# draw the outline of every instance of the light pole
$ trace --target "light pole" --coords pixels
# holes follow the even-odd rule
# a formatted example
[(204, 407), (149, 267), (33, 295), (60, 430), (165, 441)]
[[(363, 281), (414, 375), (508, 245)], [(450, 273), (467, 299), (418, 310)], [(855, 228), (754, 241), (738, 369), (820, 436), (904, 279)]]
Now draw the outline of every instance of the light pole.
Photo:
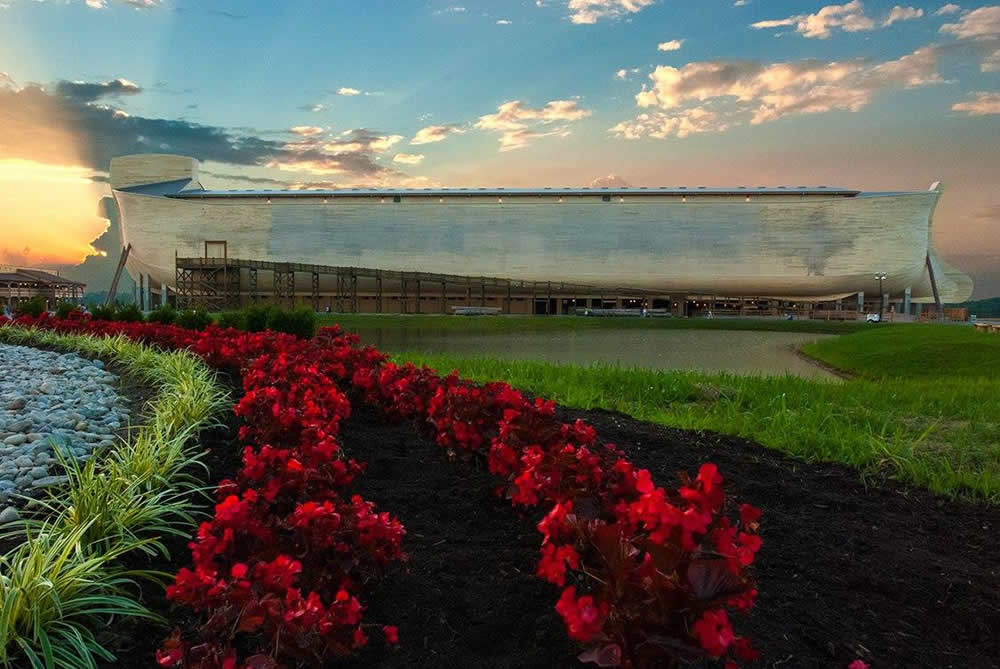
[(883, 317), (884, 305), (883, 281), (887, 278), (886, 272), (877, 272), (873, 275), (879, 282), (879, 294), (880, 304), (879, 317), (879, 321), (882, 321)]

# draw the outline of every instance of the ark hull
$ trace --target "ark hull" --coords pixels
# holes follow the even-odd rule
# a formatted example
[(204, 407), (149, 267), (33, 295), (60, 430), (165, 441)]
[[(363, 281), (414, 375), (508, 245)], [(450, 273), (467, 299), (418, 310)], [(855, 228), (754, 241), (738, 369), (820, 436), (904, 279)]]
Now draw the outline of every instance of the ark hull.
[(885, 291), (897, 296), (909, 288), (914, 301), (933, 301), (927, 258), (938, 264), (937, 284), (942, 301), (961, 301), (971, 293), (971, 280), (937, 260), (930, 246), (931, 219), (940, 191), (843, 195), (786, 192), (702, 193), (621, 191), (561, 194), (544, 191), (482, 194), (476, 191), (403, 192), (269, 193), (201, 191), (193, 174), (190, 183), (139, 185), (132, 183), (113, 190), (122, 214), (123, 243), (132, 243), (129, 273), (151, 275), (154, 286), (174, 284), (174, 256), (202, 256), (205, 240), (226, 240), (229, 257), (582, 284), (609, 290), (625, 287), (671, 294), (703, 294), (813, 299), (835, 299), (862, 291), (873, 296), (880, 289), (873, 273), (886, 272)]

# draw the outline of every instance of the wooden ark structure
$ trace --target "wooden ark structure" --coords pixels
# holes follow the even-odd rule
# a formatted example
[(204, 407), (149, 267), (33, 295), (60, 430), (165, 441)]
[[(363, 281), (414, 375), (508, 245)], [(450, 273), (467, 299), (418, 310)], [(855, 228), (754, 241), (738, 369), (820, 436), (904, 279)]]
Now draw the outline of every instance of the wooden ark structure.
[(149, 154), (113, 159), (110, 182), (122, 216), (122, 247), (129, 250), (123, 265), (142, 287), (144, 304), (151, 305), (165, 292), (182, 303), (221, 308), (263, 301), (310, 305), (319, 310), (409, 313), (446, 312), (455, 305), (491, 306), (508, 313), (566, 313), (574, 307), (641, 306), (685, 312), (691, 304), (728, 306), (736, 311), (782, 309), (823, 302), (861, 311), (873, 301), (898, 303), (896, 312), (914, 313), (921, 304), (964, 301), (973, 291), (970, 278), (939, 259), (930, 243), (934, 209), (941, 192), (938, 183), (924, 191), (870, 193), (833, 187), (635, 188), (491, 188), (220, 191), (203, 189), (198, 177), (198, 162), (187, 157)]

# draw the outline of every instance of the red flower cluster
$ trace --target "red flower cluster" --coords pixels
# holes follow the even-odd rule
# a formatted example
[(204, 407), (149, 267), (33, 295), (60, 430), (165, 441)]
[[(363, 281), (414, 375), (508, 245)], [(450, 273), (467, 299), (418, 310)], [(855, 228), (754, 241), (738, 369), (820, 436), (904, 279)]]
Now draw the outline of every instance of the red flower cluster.
[[(607, 665), (660, 666), (700, 656), (736, 658), (750, 662), (759, 655), (746, 639), (733, 632), (726, 610), (745, 612), (751, 608), (758, 593), (748, 569), (762, 544), (758, 534), (760, 511), (744, 503), (736, 520), (727, 516), (721, 476), (713, 464), (703, 465), (694, 480), (684, 474), (676, 491), (656, 486), (647, 470), (637, 470), (614, 445), (598, 443), (594, 429), (581, 421), (566, 424), (556, 419), (554, 402), (530, 400), (503, 382), (477, 385), (461, 380), (455, 373), (443, 378), (431, 370), (373, 360), (370, 370), (357, 363), (352, 374), (342, 376), (365, 401), (383, 409), (388, 416), (414, 419), (451, 453), (485, 457), (491, 472), (502, 479), (498, 491), (516, 505), (549, 509), (537, 527), (544, 537), (537, 575), (564, 588), (556, 608), (565, 621), (570, 637), (592, 646), (581, 658)], [(589, 592), (578, 597), (578, 587)]]
[[(683, 474), (677, 490), (657, 486), (647, 470), (636, 469), (613, 444), (601, 444), (589, 424), (559, 422), (552, 401), (530, 400), (503, 382), (479, 385), (410, 365), (399, 366), (335, 328), (325, 328), (309, 342), (271, 333), (248, 334), (211, 327), (201, 334), (166, 326), (43, 319), (30, 323), (59, 330), (122, 334), (170, 348), (188, 348), (216, 366), (243, 369), (245, 394), (236, 409), (246, 422), (241, 436), (262, 446), (247, 448), (237, 481), (222, 483), (215, 518), (201, 527), (192, 548), (196, 566), (179, 574), (169, 596), (208, 614), (203, 643), (192, 646), (174, 636), (158, 656), (162, 666), (237, 667), (233, 638), (246, 632), (263, 641), (261, 652), (243, 659), (242, 667), (267, 667), (271, 657), (312, 661), (325, 654), (343, 654), (366, 642), (355, 592), (366, 576), (400, 555), (400, 523), (356, 497), (347, 502), (337, 494), (363, 467), (344, 458), (334, 438), (351, 407), (341, 388), (396, 419), (412, 419), (451, 452), (484, 458), (500, 481), (498, 492), (519, 506), (543, 509), (538, 576), (564, 588), (556, 606), (572, 638), (590, 645), (581, 658), (606, 666), (649, 667), (706, 657), (751, 661), (760, 656), (747, 639), (734, 633), (726, 609), (743, 613), (751, 608), (758, 593), (749, 570), (760, 547), (759, 510), (744, 503), (732, 519), (716, 466), (705, 463), (693, 479)], [(387, 642), (396, 643), (396, 629), (383, 629)]]
[(402, 559), (401, 542), (405, 532), (400, 522), (357, 495), (344, 499), (339, 492), (363, 467), (344, 457), (336, 441), (341, 421), (351, 413), (348, 399), (314, 361), (309, 343), (296, 340), (289, 346), (259, 356), (244, 369), (244, 395), (234, 410), (246, 421), (239, 434), (246, 441), (265, 444), (256, 449), (248, 445), (236, 481), (223, 481), (218, 488), (220, 500), (212, 520), (202, 524), (192, 545), (194, 570), (182, 569), (167, 592), (168, 598), (209, 616), (200, 631), (200, 643), (192, 645), (175, 640), (157, 656), (162, 666), (198, 666), (193, 659), (206, 653), (227, 655), (241, 634), (257, 639), (258, 655), (267, 655), (283, 663), (299, 662), (318, 663), (325, 657), (346, 655), (368, 642), (361, 625), (362, 607), (357, 597), (360, 586), (390, 561)]

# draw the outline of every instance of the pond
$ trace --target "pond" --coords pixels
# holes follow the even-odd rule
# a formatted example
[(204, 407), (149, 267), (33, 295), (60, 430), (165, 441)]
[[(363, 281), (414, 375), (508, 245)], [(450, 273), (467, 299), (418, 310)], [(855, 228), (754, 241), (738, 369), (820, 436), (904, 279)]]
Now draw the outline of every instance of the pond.
[(765, 331), (601, 329), (534, 332), (468, 332), (419, 328), (393, 328), (359, 327), (353, 329), (365, 342), (387, 352), (413, 352), (449, 354), (461, 356), (493, 356), (502, 358), (582, 365), (607, 363), (630, 367), (744, 374), (778, 375), (791, 374), (806, 378), (836, 380), (836, 376), (798, 356), (796, 350), (800, 345), (837, 335)]

